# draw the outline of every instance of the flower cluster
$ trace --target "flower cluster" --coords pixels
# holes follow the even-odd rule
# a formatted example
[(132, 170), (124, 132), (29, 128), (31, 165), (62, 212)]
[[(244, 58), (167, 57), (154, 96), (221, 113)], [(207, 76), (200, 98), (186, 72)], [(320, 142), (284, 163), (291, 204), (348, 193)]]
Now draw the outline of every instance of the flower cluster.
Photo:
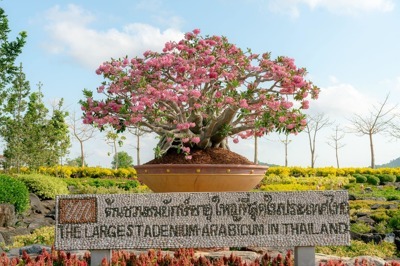
[(296, 133), (304, 129), (306, 121), (302, 110), (309, 108), (309, 98), (314, 99), (318, 98), (319, 88), (305, 79), (306, 69), (296, 67), (293, 59), (286, 57), (270, 58), (270, 53), (254, 54), (250, 50), (244, 51), (229, 42), (226, 37), (216, 36), (201, 37), (197, 29), (185, 34), (185, 38), (177, 42), (168, 42), (161, 53), (150, 51), (145, 52), (142, 57), (114, 59), (101, 65), (95, 72), (106, 79), (96, 91), (106, 95), (104, 100), (95, 100), (91, 91), (85, 91), (85, 99), (81, 103), (84, 114), (84, 123), (93, 124), (102, 127), (108, 124), (113, 126), (117, 131), (122, 131), (128, 127), (144, 127), (161, 136), (158, 149), (162, 154), (172, 147), (180, 149), (184, 148), (185, 154), (189, 156), (190, 146), (202, 149), (210, 147), (225, 147), (227, 137), (235, 138), (233, 142), (254, 136), (259, 136), (274, 131), (292, 133)]

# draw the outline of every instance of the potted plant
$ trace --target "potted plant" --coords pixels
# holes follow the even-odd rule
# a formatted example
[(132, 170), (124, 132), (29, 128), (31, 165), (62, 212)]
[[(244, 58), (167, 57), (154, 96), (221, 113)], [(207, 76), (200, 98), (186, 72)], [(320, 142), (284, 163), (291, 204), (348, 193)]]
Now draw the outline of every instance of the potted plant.
[[(184, 38), (178, 42), (167, 42), (162, 52), (146, 51), (142, 57), (113, 59), (101, 65), (95, 72), (106, 80), (97, 88), (97, 92), (106, 96), (95, 100), (92, 91), (84, 90), (85, 99), (81, 103), (84, 114), (84, 123), (96, 125), (101, 128), (109, 124), (118, 132), (122, 132), (129, 127), (141, 127), (157, 134), (159, 139), (155, 152), (156, 159), (149, 164), (135, 167), (141, 180), (156, 192), (167, 191), (192, 191), (249, 190), (263, 178), (266, 167), (256, 165), (226, 154), (228, 138), (233, 138), (234, 144), (240, 140), (273, 132), (298, 133), (306, 126), (306, 120), (302, 110), (309, 107), (309, 100), (318, 98), (319, 88), (305, 79), (306, 69), (296, 67), (293, 59), (281, 56), (271, 60), (271, 53), (256, 54), (249, 50), (244, 51), (228, 41), (224, 36), (200, 36), (200, 30), (196, 29), (185, 34)], [(205, 178), (217, 179), (215, 173), (227, 175), (222, 180), (216, 181), (223, 187), (217, 187)], [(240, 185), (232, 186), (236, 179), (243, 180), (242, 174), (250, 174)], [(225, 165), (217, 166), (221, 159), (234, 158)], [(211, 157), (210, 161), (199, 160), (205, 153)], [(193, 178), (187, 177), (187, 173), (194, 173)], [(192, 179), (187, 186), (182, 183)], [(148, 181), (147, 177), (157, 177)], [(184, 173), (177, 173), (178, 169)]]

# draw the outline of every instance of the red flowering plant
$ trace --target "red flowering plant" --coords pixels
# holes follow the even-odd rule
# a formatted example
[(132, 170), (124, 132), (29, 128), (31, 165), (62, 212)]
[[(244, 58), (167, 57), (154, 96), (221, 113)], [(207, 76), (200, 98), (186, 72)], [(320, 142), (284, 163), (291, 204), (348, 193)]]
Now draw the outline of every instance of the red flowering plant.
[(162, 52), (145, 51), (142, 57), (113, 59), (101, 65), (95, 72), (106, 80), (97, 89), (98, 93), (106, 95), (102, 99), (94, 100), (92, 91), (84, 90), (85, 100), (80, 101), (84, 115), (84, 123), (93, 124), (101, 128), (109, 124), (120, 133), (128, 127), (142, 127), (159, 135), (160, 139), (156, 149), (156, 156), (162, 156), (167, 150), (174, 148), (184, 153), (187, 159), (191, 159), (190, 152), (192, 148), (203, 149), (217, 147), (226, 148), (228, 136), (232, 138), (234, 143), (253, 136), (259, 136), (274, 131), (290, 133), (300, 132), (306, 125), (305, 115), (302, 111), (310, 106), (308, 99), (318, 98), (319, 88), (305, 79), (306, 69), (296, 67), (293, 59), (281, 56), (271, 60), (271, 53), (255, 54), (248, 50), (244, 51), (228, 41), (227, 37), (217, 36), (201, 36), (199, 29), (185, 34), (184, 39), (177, 42), (167, 42)]

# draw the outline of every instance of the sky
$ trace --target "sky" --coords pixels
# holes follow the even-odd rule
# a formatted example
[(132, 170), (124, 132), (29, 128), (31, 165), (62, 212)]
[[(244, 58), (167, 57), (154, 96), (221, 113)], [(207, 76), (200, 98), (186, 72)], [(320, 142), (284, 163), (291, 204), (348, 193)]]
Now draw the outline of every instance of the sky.
[[(158, 0), (79, 1), (65, 0), (1, 0), (0, 5), (7, 14), (11, 31), (9, 37), (12, 41), (20, 31), (27, 31), (27, 42), (17, 62), (22, 62), (24, 72), (30, 82), (32, 91), (37, 90), (37, 84), (41, 81), (45, 102), (49, 105), (63, 97), (66, 110), (81, 116), (79, 100), (83, 99), (83, 89), (95, 90), (104, 79), (94, 73), (100, 64), (113, 58), (141, 56), (145, 50), (160, 51), (166, 41), (182, 39), (184, 33), (199, 28), (202, 35), (223, 35), (242, 49), (251, 48), (254, 53), (271, 52), (273, 58), (282, 55), (294, 58), (297, 66), (306, 68), (308, 72), (307, 78), (322, 89), (319, 99), (311, 102), (308, 115), (324, 114), (333, 124), (318, 131), (316, 138), (316, 167), (336, 166), (335, 150), (327, 144), (336, 124), (343, 129), (344, 138), (339, 142), (345, 146), (339, 150), (340, 167), (366, 167), (370, 165), (369, 140), (367, 136), (358, 136), (348, 130), (351, 118), (356, 114), (366, 115), (383, 101), (389, 93), (388, 108), (400, 103), (400, 30), (400, 7), (395, 0), (207, 0), (200, 1)], [(258, 159), (262, 162), (284, 165), (285, 156), (283, 142), (284, 136), (273, 133), (259, 139)], [(95, 138), (85, 142), (86, 161), (91, 166), (111, 167), (112, 149), (99, 132)], [(288, 165), (308, 167), (311, 163), (310, 148), (307, 134), (303, 132), (295, 136), (289, 136), (288, 155)], [(400, 157), (400, 143), (386, 134), (374, 135), (376, 164), (383, 164)], [(157, 142), (153, 135), (144, 135), (141, 140), (141, 163), (154, 159), (153, 150)], [(231, 150), (253, 160), (254, 156), (254, 139), (230, 144)], [(136, 165), (135, 135), (127, 134), (123, 146), (118, 150), (127, 151), (133, 158)], [(71, 136), (72, 146), (68, 158), (79, 157), (79, 143)]]

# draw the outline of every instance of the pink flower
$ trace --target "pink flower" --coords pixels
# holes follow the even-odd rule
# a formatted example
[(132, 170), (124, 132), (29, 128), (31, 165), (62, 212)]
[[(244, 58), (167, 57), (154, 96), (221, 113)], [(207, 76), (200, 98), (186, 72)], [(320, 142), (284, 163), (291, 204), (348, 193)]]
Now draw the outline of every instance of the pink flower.
[(190, 147), (182, 147), (182, 151), (185, 153), (190, 153)]
[(192, 156), (190, 155), (186, 155), (185, 158), (187, 160), (191, 160), (192, 158)]
[(195, 98), (199, 98), (201, 96), (201, 92), (198, 90), (194, 90), (190, 92), (191, 96)]
[(189, 142), (189, 138), (185, 137), (187, 138), (183, 138), (180, 140), (184, 143), (185, 143)]
[(222, 92), (221, 91), (217, 91), (215, 94), (215, 98), (221, 98), (222, 96)]
[(199, 109), (203, 106), (201, 104), (197, 103), (196, 103), (192, 106), (196, 109)]
[(192, 137), (191, 140), (191, 142), (196, 144), (200, 142), (200, 137)]
[(102, 93), (104, 90), (104, 85), (102, 85), (98, 87), (97, 91), (98, 93)]
[(309, 107), (309, 101), (307, 100), (303, 100), (305, 101), (302, 101), (301, 105), (302, 103), (302, 109), (308, 109)]
[(200, 34), (200, 29), (194, 29), (192, 32), (196, 35)]
[(242, 108), (247, 108), (248, 106), (247, 100), (245, 99), (243, 99), (239, 101), (239, 106)]
[(213, 79), (218, 77), (218, 73), (214, 72), (210, 72), (209, 75), (210, 78)]
[(286, 117), (282, 116), (281, 115), (278, 119), (279, 122), (282, 123), (286, 121)]
[(236, 136), (233, 140), (233, 141), (235, 144), (239, 143), (239, 140)]
[(234, 102), (234, 99), (231, 97), (226, 97), (225, 99), (225, 103), (228, 104), (230, 104)]
[(293, 124), (289, 124), (285, 127), (290, 130), (294, 128), (295, 128), (295, 124), (291, 123)]

